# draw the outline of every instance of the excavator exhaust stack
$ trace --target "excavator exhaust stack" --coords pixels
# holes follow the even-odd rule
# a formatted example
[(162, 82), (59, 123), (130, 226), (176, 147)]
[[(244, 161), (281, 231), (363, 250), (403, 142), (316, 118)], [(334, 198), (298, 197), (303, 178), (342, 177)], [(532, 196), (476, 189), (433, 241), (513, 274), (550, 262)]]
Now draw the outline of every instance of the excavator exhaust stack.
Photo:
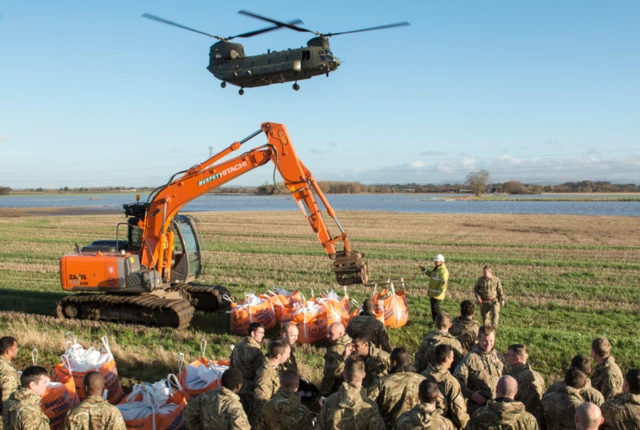
[(337, 282), (340, 285), (367, 284), (369, 279), (369, 268), (368, 261), (365, 260), (365, 255), (366, 254), (351, 250), (353, 251), (340, 251), (336, 253), (336, 256), (332, 266), (332, 271), (335, 273)]

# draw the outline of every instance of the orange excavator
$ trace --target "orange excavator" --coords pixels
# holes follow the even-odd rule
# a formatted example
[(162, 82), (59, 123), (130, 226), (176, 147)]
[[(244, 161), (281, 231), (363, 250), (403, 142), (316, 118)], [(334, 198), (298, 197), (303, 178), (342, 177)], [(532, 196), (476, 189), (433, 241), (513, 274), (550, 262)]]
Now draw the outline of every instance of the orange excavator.
[[(99, 240), (81, 248), (77, 244), (75, 252), (63, 256), (60, 261), (61, 284), (64, 290), (81, 293), (66, 297), (57, 305), (57, 314), (59, 318), (104, 320), (184, 328), (188, 326), (196, 309), (213, 311), (223, 306), (222, 296), (229, 293), (222, 285), (205, 285), (195, 282), (203, 270), (204, 259), (203, 250), (204, 243), (195, 217), (178, 213), (188, 202), (272, 160), (283, 180), (288, 192), (292, 194), (332, 262), (332, 269), (339, 285), (366, 284), (369, 276), (368, 264), (363, 254), (350, 248), (349, 239), (311, 173), (299, 159), (284, 125), (266, 122), (261, 125), (261, 129), (190, 169), (174, 174), (167, 183), (154, 190), (146, 201), (123, 205), (127, 221), (116, 225), (116, 240)], [(227, 161), (218, 162), (264, 131), (269, 142)], [(333, 238), (326, 226), (317, 201), (316, 194), (341, 232)], [(120, 239), (120, 227), (126, 228), (126, 239)], [(342, 250), (336, 250), (336, 242), (342, 242)]]

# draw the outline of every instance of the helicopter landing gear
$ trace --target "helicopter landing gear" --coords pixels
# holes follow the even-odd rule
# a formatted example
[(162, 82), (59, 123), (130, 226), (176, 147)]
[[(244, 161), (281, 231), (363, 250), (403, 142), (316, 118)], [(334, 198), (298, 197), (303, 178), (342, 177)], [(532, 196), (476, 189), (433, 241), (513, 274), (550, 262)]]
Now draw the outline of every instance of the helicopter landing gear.
[(224, 81), (220, 84), (221, 88), (225, 88), (227, 84), (226, 85), (226, 81), (225, 83)]
[(293, 84), (292, 88), (296, 91), (297, 91), (301, 88), (300, 87), (297, 83), (297, 82)]
[(238, 93), (242, 96), (244, 93), (244, 89), (240, 89)]

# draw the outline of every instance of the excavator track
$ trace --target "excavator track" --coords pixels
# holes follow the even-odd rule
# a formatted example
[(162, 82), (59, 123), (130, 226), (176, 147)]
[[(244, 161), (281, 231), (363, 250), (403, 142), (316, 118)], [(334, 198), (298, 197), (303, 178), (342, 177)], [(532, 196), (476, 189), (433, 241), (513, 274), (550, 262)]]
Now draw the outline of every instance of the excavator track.
[(83, 293), (66, 297), (58, 303), (56, 311), (59, 318), (64, 319), (98, 320), (130, 323), (148, 325), (173, 327), (177, 329), (183, 329), (189, 326), (195, 310), (189, 301), (177, 293), (166, 297), (150, 293), (133, 296), (127, 295), (101, 294), (89, 294)]
[(176, 290), (185, 292), (192, 298), (192, 303), (197, 310), (201, 310), (209, 312), (215, 311), (229, 305), (229, 302), (223, 299), (223, 295), (231, 295), (227, 288), (220, 285), (209, 285), (197, 283), (189, 283), (187, 284), (181, 284), (175, 287)]

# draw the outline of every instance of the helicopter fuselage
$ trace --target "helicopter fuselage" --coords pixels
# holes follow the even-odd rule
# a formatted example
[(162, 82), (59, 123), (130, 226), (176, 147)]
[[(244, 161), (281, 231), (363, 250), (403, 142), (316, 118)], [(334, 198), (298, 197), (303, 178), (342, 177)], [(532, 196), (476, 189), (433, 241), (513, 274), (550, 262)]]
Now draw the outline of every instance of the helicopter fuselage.
[(339, 67), (340, 62), (331, 52), (327, 37), (315, 37), (309, 41), (306, 47), (269, 52), (261, 55), (246, 56), (242, 44), (222, 41), (216, 43), (210, 47), (210, 62), (207, 68), (216, 78), (230, 84), (244, 88), (248, 88), (307, 79), (334, 71)]

